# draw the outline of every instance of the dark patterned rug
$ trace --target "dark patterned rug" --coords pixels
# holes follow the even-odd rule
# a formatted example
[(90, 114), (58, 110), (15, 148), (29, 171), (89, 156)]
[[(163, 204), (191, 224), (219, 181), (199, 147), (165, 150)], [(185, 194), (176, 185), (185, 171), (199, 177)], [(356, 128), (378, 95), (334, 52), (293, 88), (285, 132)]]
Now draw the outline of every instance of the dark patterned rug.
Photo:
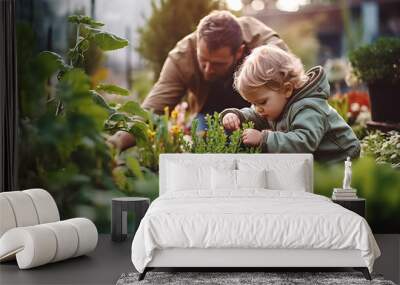
[(149, 284), (155, 284), (159, 285), (168, 284), (177, 285), (196, 284), (231, 285), (235, 284), (240, 285), (252, 284), (291, 285), (304, 284), (345, 285), (364, 284), (395, 285), (393, 281), (384, 280), (382, 276), (372, 274), (373, 281), (366, 280), (361, 272), (161, 272), (151, 271), (146, 274), (145, 280), (138, 281), (139, 273), (132, 273), (122, 274), (116, 284), (118, 285)]

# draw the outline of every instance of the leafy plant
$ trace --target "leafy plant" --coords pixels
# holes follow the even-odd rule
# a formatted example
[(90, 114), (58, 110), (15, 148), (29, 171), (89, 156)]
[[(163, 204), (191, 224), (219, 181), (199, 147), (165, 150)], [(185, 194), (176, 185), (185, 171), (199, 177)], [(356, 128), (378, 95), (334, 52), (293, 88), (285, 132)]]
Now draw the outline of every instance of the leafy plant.
[[(93, 219), (101, 231), (107, 231), (109, 222), (104, 220), (108, 215), (109, 196), (115, 195), (116, 188), (110, 173), (113, 162), (109, 147), (105, 143), (103, 131), (105, 119), (116, 111), (107, 104), (98, 92), (126, 93), (120, 87), (109, 85), (100, 85), (95, 89), (91, 89), (90, 79), (83, 69), (84, 57), (89, 45), (93, 44), (104, 50), (109, 50), (125, 46), (127, 41), (101, 30), (102, 24), (86, 16), (70, 16), (69, 21), (77, 26), (76, 39), (65, 60), (61, 55), (49, 51), (41, 52), (37, 57), (33, 52), (34, 35), (27, 25), (18, 25), (18, 72), (20, 80), (20, 147), (19, 180), (21, 188), (43, 187), (49, 191), (55, 199), (64, 218), (76, 216), (78, 211), (84, 209), (85, 215)], [(87, 193), (91, 193), (100, 199), (87, 199)], [(52, 74), (57, 74), (57, 78), (53, 78)]]
[(374, 157), (378, 163), (382, 163), (391, 164), (395, 168), (400, 168), (400, 133), (396, 131), (391, 131), (387, 133), (384, 133), (380, 131), (375, 131), (368, 134), (362, 141), (362, 151), (364, 155)]
[[(124, 192), (129, 195), (136, 193), (143, 194), (153, 199), (157, 197), (158, 193), (158, 171), (159, 155), (162, 153), (179, 153), (183, 152), (202, 153), (231, 153), (246, 152), (251, 153), (260, 152), (260, 148), (246, 147), (242, 145), (241, 136), (243, 129), (254, 127), (251, 123), (243, 124), (243, 128), (230, 134), (226, 134), (219, 122), (219, 116), (217, 112), (212, 116), (207, 116), (207, 131), (204, 133), (197, 132), (198, 120), (192, 120), (191, 135), (186, 134), (185, 126), (180, 120), (179, 107), (175, 108), (169, 115), (169, 109), (165, 107), (164, 114), (160, 116), (155, 114), (150, 113), (140, 107), (138, 103), (133, 103), (128, 109), (125, 104), (117, 112), (124, 111), (123, 113), (116, 113), (112, 116), (122, 116), (115, 121), (108, 121), (107, 124), (111, 127), (113, 131), (124, 129), (134, 135), (138, 144), (115, 156), (117, 166), (113, 171), (113, 176), (119, 188)], [(140, 122), (140, 126), (134, 126)]]
[(118, 108), (107, 120), (105, 124), (105, 129), (111, 133), (121, 130), (131, 133), (135, 138), (136, 144), (132, 149), (127, 151), (133, 155), (138, 159), (140, 165), (154, 172), (158, 172), (158, 157), (160, 153), (169, 153), (182, 152), (181, 147), (183, 143), (183, 130), (181, 126), (174, 124), (174, 120), (170, 120), (169, 108), (165, 108), (164, 114), (160, 116), (144, 109), (136, 102), (132, 101), (126, 103)]
[(400, 81), (400, 39), (398, 38), (383, 37), (371, 44), (359, 47), (355, 50), (350, 52), (349, 58), (356, 76), (366, 83), (373, 83), (377, 81), (382, 81), (395, 83)]
[(185, 143), (184, 148), (185, 152), (200, 153), (237, 153), (241, 152), (248, 153), (253, 153), (260, 152), (260, 148), (250, 147), (245, 146), (242, 144), (241, 135), (244, 129), (249, 128), (253, 128), (254, 126), (253, 122), (244, 123), (241, 129), (233, 131), (231, 134), (227, 134), (221, 125), (219, 119), (219, 114), (215, 112), (213, 116), (208, 115), (206, 116), (207, 126), (207, 131), (203, 134), (199, 134), (196, 132), (198, 123), (197, 119), (193, 121), (191, 129), (191, 138), (190, 143)]

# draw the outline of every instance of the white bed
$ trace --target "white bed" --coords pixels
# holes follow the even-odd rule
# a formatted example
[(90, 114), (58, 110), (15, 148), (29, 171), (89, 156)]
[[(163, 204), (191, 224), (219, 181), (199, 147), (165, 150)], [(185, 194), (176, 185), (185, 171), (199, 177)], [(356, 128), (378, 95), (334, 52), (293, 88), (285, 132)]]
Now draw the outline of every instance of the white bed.
[(132, 243), (132, 261), (136, 269), (142, 273), (139, 279), (143, 279), (146, 271), (156, 267), (330, 267), (354, 267), (362, 270), (366, 278), (370, 278), (374, 261), (381, 254), (366, 220), (356, 214), (332, 202), (328, 198), (313, 194), (313, 157), (309, 154), (164, 154), (160, 156), (160, 197), (153, 202), (142, 220)]

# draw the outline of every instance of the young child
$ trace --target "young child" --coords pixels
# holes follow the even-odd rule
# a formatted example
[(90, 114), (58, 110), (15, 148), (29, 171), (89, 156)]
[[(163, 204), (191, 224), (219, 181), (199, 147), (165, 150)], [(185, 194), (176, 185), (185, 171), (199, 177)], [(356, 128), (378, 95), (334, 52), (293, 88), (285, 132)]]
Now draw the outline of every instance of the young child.
[(351, 128), (327, 101), (330, 89), (324, 70), (319, 66), (312, 68), (305, 74), (301, 61), (294, 55), (273, 46), (266, 45), (256, 48), (245, 60), (241, 68), (235, 75), (235, 86), (243, 98), (252, 104), (251, 108), (236, 109), (232, 108), (226, 109), (219, 115), (225, 129), (231, 131), (239, 128), (244, 121), (254, 121), (255, 129), (245, 129), (242, 138), (244, 144), (252, 146), (261, 146), (262, 152), (275, 153), (313, 153), (315, 160), (330, 162), (346, 161), (346, 157), (357, 158), (360, 154), (360, 143)]

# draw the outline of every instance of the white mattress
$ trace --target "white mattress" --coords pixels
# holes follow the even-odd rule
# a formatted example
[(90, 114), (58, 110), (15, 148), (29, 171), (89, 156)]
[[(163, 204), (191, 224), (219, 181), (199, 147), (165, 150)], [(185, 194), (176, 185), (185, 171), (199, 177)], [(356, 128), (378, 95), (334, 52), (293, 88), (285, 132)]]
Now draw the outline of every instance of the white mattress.
[(155, 200), (152, 204), (141, 222), (132, 244), (132, 261), (136, 269), (141, 273), (152, 258), (156, 249), (179, 248), (222, 248), (287, 249), (335, 249), (360, 250), (362, 257), (371, 273), (374, 260), (381, 254), (367, 222), (360, 216), (332, 202), (328, 198), (311, 193), (296, 191), (284, 191), (260, 189), (249, 189), (239, 191), (214, 193), (209, 195), (192, 191), (166, 193)]

